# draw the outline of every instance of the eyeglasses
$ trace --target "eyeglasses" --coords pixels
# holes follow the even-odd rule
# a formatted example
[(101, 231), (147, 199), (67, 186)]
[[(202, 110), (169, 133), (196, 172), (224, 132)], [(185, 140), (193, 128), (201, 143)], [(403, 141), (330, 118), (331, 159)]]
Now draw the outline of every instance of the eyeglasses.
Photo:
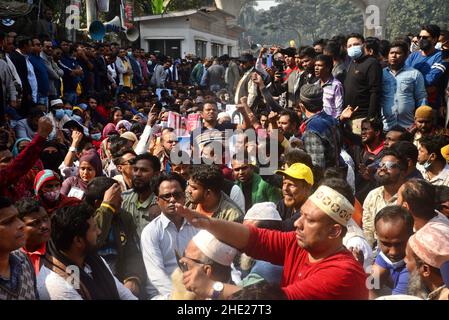
[(181, 199), (184, 195), (184, 193), (182, 192), (176, 192), (172, 193), (169, 193), (160, 195), (157, 197), (167, 202), (171, 200), (172, 196), (175, 200), (177, 200)]
[(183, 254), (183, 256), (180, 255), (177, 249), (174, 249), (175, 253), (175, 258), (176, 256), (177, 263), (182, 272), (184, 272), (188, 271), (188, 264), (185, 262), (180, 261), (182, 257), (190, 260), (196, 263), (197, 264), (204, 265), (208, 265), (208, 263), (205, 263), (200, 260), (187, 257)]
[(389, 161), (385, 161), (387, 162), (381, 162), (379, 163), (379, 167), (377, 168), (381, 169), (385, 167), (385, 169), (390, 170), (395, 168), (399, 168), (399, 164), (395, 162)]

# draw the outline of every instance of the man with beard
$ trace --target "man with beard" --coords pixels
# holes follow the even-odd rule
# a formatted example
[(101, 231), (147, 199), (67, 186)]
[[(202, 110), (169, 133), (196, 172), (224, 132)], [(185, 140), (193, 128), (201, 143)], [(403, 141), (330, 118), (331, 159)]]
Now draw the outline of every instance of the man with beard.
[(382, 290), (387, 288), (392, 291), (392, 295), (405, 294), (407, 293), (409, 274), (406, 268), (404, 260), (407, 242), (409, 238), (413, 233), (413, 218), (404, 207), (396, 206), (388, 206), (379, 211), (375, 218), (375, 226), (380, 250), (372, 267), (371, 274), (373, 278), (379, 281), (379, 286), (370, 290), (370, 299), (377, 298)]
[(449, 165), (443, 157), (441, 150), (443, 147), (449, 144), (449, 139), (444, 136), (433, 135), (431, 136), (425, 136), (419, 140), (418, 157), (418, 162), (422, 169), (422, 174), (425, 180), (429, 181), (432, 185), (444, 185), (449, 186)]
[(377, 118), (364, 118), (361, 123), (361, 145), (356, 146), (354, 153), (354, 162), (358, 167), (358, 171), (356, 175), (356, 188), (357, 192), (356, 197), (362, 203), (368, 193), (376, 187), (375, 182), (373, 178), (381, 158), (384, 147), (384, 143), (382, 134), (383, 128), (381, 120)]
[[(94, 209), (86, 204), (75, 206), (69, 206), (59, 209), (52, 221), (51, 240), (48, 244), (47, 252), (44, 263), (37, 279), (37, 286), (40, 299), (45, 300), (136, 300), (136, 298), (118, 279), (114, 277), (106, 262), (96, 253), (97, 247), (97, 241), (100, 231), (94, 218)], [(77, 278), (72, 273), (79, 274)]]
[(255, 59), (252, 54), (248, 53), (244, 53), (239, 59), (240, 67), (241, 72), (243, 75), (237, 85), (236, 90), (235, 96), (234, 101), (235, 99), (235, 104), (239, 104), (242, 97), (248, 97), (248, 104), (251, 108), (255, 101), (258, 94), (257, 86), (252, 80), (251, 82), (252, 77), (252, 73), (255, 72)]
[(19, 139), (25, 138), (32, 139), (36, 133), (38, 128), (38, 121), (40, 117), (44, 116), (44, 112), (36, 107), (29, 111), (28, 117), (23, 119), (19, 120), (14, 128), (16, 134), (16, 138)]
[(283, 231), (293, 231), (294, 229), (293, 223), (299, 218), (301, 208), (312, 192), (312, 188), (314, 183), (314, 178), (311, 168), (302, 163), (294, 163), (285, 170), (277, 170), (275, 173), (283, 177), (282, 189), (283, 197), (277, 204), (277, 208), (283, 221)]
[(422, 106), (417, 108), (415, 112), (415, 122), (413, 127), (411, 130), (412, 134), (414, 134), (414, 139), (413, 141), (416, 146), (419, 147), (419, 141), (423, 136), (432, 134), (435, 130), (434, 123), (434, 118), (432, 108), (428, 106)]
[(430, 222), (410, 237), (406, 250), (405, 262), (410, 273), (409, 290), (409, 294), (430, 300), (449, 300), (449, 289), (443, 280), (442, 271), (447, 273), (449, 254), (449, 226), (436, 222)]
[(376, 173), (375, 178), (380, 186), (369, 193), (366, 198), (363, 204), (363, 212), (362, 217), (363, 229), (366, 239), (371, 246), (374, 247), (375, 241), (375, 218), (378, 212), (385, 207), (396, 203), (398, 190), (405, 181), (405, 177), (408, 166), (407, 161), (404, 157), (393, 150), (386, 150), (382, 158)]
[(30, 198), (25, 198), (20, 200), (16, 203), (16, 207), (19, 213), (19, 218), (24, 222), (24, 231), (26, 239), (25, 245), (21, 249), (29, 258), (34, 268), (35, 274), (38, 275), (43, 264), (46, 251), (46, 244), (50, 239), (51, 221), (49, 216), (44, 208), (40, 206), (37, 200)]
[(186, 192), (187, 192), (188, 199), (187, 206), (202, 213), (203, 215), (220, 219), (231, 221), (242, 222), (244, 214), (235, 202), (228, 197), (223, 190), (224, 182), (223, 174), (219, 167), (215, 165), (197, 165), (192, 168)]
[(158, 158), (148, 153), (138, 155), (134, 160), (132, 180), (133, 189), (130, 190), (123, 193), (123, 202), (121, 207), (132, 215), (137, 228), (137, 232), (140, 237), (143, 229), (149, 222), (155, 218), (149, 214), (149, 208), (155, 201), (155, 197), (152, 188), (151, 182), (153, 178), (159, 174), (161, 168), (160, 163)]
[(162, 213), (152, 221), (143, 229), (141, 237), (141, 245), (144, 262), (148, 279), (147, 286), (147, 294), (150, 299), (167, 299), (172, 290), (172, 285), (170, 276), (177, 267), (177, 263), (175, 250), (181, 253), (186, 249), (187, 245), (192, 238), (199, 230), (195, 228), (185, 219), (176, 213), (175, 204), (177, 203), (181, 205), (185, 205), (185, 193), (186, 183), (184, 179), (175, 173), (162, 174), (155, 183), (155, 193), (157, 201)]

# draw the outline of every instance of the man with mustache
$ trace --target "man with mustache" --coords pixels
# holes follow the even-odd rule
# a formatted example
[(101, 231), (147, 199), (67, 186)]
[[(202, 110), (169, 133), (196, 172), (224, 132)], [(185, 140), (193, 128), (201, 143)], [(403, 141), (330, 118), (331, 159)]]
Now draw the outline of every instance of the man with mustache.
[(408, 166), (407, 160), (397, 152), (393, 150), (386, 150), (379, 164), (375, 177), (380, 186), (369, 193), (366, 198), (363, 204), (363, 213), (362, 215), (363, 229), (366, 239), (372, 247), (375, 243), (375, 228), (374, 223), (377, 213), (386, 206), (395, 204), (398, 197), (397, 194), (399, 189), (404, 182)]
[(151, 206), (155, 201), (155, 197), (151, 187), (151, 180), (160, 173), (161, 165), (158, 158), (148, 153), (143, 153), (134, 158), (133, 163), (132, 183), (133, 189), (123, 193), (122, 209), (129, 212), (133, 216), (137, 229), (139, 237), (144, 227), (154, 218), (150, 215), (149, 210)]
[(50, 217), (46, 211), (39, 203), (36, 199), (28, 198), (23, 198), (16, 203), (16, 206), (19, 212), (19, 218), (24, 222), (24, 231), (26, 239), (25, 245), (21, 249), (28, 257), (33, 265), (36, 275), (38, 275), (43, 262), (46, 251), (46, 245), (48, 240), (50, 239), (51, 223)]
[(167, 299), (172, 290), (172, 283), (170, 276), (177, 267), (177, 262), (175, 254), (175, 250), (181, 253), (186, 249), (187, 245), (192, 238), (199, 230), (195, 228), (185, 219), (176, 212), (175, 204), (185, 205), (185, 196), (186, 182), (182, 177), (175, 173), (162, 174), (155, 183), (155, 193), (157, 201), (162, 213), (152, 221), (143, 229), (141, 237), (141, 244), (143, 257), (148, 279), (147, 289), (147, 293), (150, 299)]
[(449, 259), (449, 226), (445, 224), (437, 222), (429, 222), (412, 236), (410, 238), (406, 250), (405, 262), (410, 273), (409, 294), (430, 300), (449, 300), (449, 290), (443, 279), (442, 274), (447, 274), (449, 266), (447, 262)]

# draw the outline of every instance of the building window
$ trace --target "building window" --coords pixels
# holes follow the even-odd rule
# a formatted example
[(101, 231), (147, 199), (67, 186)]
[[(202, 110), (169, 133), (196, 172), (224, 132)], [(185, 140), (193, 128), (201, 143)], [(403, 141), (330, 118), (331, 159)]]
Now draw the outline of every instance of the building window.
[(207, 54), (207, 43), (206, 41), (196, 40), (195, 43), (195, 48), (196, 56), (199, 58), (205, 58)]
[(232, 54), (232, 48), (234, 47), (230, 46), (227, 46), (227, 50), (229, 51), (227, 53), (231, 58)]
[(212, 51), (212, 56), (215, 57), (219, 57), (223, 55), (223, 45), (215, 43), (212, 43), (211, 49)]
[(149, 51), (156, 54), (157, 55), (162, 54), (176, 59), (177, 58), (181, 58), (181, 40), (171, 40), (158, 39), (156, 40), (148, 40), (149, 47)]

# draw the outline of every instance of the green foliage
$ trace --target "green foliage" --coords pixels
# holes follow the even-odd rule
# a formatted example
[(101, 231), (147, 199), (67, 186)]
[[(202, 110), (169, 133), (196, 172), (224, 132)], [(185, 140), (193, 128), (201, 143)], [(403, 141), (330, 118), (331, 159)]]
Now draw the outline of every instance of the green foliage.
[(416, 33), (420, 31), (420, 26), (426, 24), (436, 24), (445, 29), (449, 28), (449, 5), (448, 0), (393, 0), (389, 8), (387, 22), (387, 38), (392, 39), (406, 34), (410, 32)]
[(267, 11), (257, 11), (251, 7), (246, 8), (241, 14), (240, 18), (240, 22), (247, 30), (245, 38), (249, 36), (256, 43), (264, 43), (268, 44), (277, 43), (283, 45), (288, 44), (289, 40), (294, 39), (298, 45), (310, 44), (314, 40), (320, 38), (329, 38), (340, 33), (359, 32), (363, 32), (363, 20), (361, 11), (357, 8), (348, 0), (278, 0), (279, 5)]

